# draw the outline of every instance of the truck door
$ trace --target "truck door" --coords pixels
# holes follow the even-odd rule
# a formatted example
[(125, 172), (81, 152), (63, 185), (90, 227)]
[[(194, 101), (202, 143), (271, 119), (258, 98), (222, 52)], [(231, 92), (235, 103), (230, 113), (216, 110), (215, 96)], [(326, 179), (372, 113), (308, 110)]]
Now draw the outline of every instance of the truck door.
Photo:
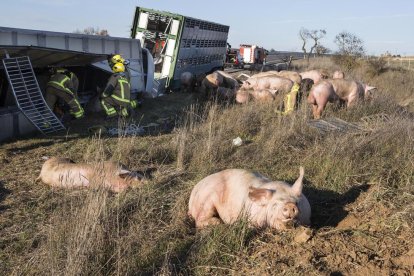
[[(168, 38), (166, 42), (163, 65), (161, 75), (161, 77), (168, 77), (170, 73), (171, 66), (173, 62), (174, 57), (174, 53), (176, 45), (177, 42), (175, 38)], [(176, 36), (177, 36), (179, 30), (180, 22), (179, 20), (172, 19), (170, 25), (171, 23), (171, 26), (169, 34)]]

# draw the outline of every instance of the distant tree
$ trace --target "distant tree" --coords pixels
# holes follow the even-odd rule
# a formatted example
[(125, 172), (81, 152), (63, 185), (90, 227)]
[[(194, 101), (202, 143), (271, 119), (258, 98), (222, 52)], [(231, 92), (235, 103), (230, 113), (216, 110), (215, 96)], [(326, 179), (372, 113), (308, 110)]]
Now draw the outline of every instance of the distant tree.
[[(304, 54), (304, 58), (306, 58), (309, 63), (309, 58), (311, 54), (315, 52), (317, 54), (318, 54), (317, 49), (320, 44), (320, 40), (325, 37), (326, 33), (326, 29), (313, 30), (309, 30), (305, 28), (302, 27), (300, 31), (299, 32), (299, 37), (301, 38), (302, 42), (302, 50)], [(308, 52), (306, 48), (306, 43), (307, 45), (308, 40), (313, 40), (313, 44)]]
[(309, 54), (311, 54), (315, 51), (316, 53), (316, 50), (319, 44), (319, 40), (326, 36), (326, 30), (322, 29), (319, 30), (310, 30), (308, 35), (310, 39), (311, 39), (315, 42), (314, 43), (310, 50)]
[(328, 54), (332, 51), (330, 49), (322, 45), (318, 44), (315, 49), (315, 52), (317, 56), (320, 56), (326, 54)]
[(78, 29), (75, 31), (74, 32), (74, 33), (83, 34), (92, 35), (105, 36), (109, 36), (109, 34), (107, 30), (106, 29), (102, 29), (102, 30), (98, 27), (88, 27), (82, 30), (82, 31)]
[(338, 47), (337, 55), (334, 56), (334, 62), (340, 65), (342, 69), (349, 72), (359, 66), (359, 58), (365, 54), (365, 48), (362, 39), (351, 33), (346, 31), (344, 31), (335, 36), (334, 42)]
[(304, 59), (308, 59), (308, 55), (306, 47), (307, 40), (309, 39), (309, 30), (306, 29), (302, 27), (299, 32), (299, 37), (301, 38), (302, 42), (302, 50), (304, 54)]
[(334, 42), (338, 47), (339, 49), (338, 54), (343, 55), (360, 57), (360, 56), (364, 55), (365, 51), (365, 47), (364, 47), (362, 39), (351, 33), (346, 31), (344, 31), (335, 36)]
[(269, 51), (270, 54), (273, 54), (277, 52), (274, 48), (271, 48)]

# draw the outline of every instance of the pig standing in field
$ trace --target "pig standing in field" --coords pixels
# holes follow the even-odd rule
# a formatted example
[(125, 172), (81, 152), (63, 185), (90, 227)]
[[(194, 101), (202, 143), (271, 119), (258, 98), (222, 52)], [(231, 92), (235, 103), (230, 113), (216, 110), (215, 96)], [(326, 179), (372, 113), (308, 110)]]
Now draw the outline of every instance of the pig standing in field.
[(285, 70), (281, 71), (276, 74), (277, 76), (286, 78), (292, 80), (294, 83), (301, 84), (302, 78), (300, 74), (294, 71), (288, 71)]
[(302, 78), (303, 79), (308, 78), (313, 80), (314, 84), (316, 84), (320, 81), (327, 78), (328, 77), (325, 73), (320, 70), (309, 70), (311, 71), (307, 71), (300, 73), (300, 75)]
[(192, 73), (190, 72), (183, 72), (180, 77), (181, 87), (181, 91), (183, 92), (187, 92), (192, 93), (195, 85), (195, 79)]
[(302, 78), (298, 72), (292, 71), (283, 70), (281, 71), (270, 71), (258, 73), (251, 76), (252, 79), (256, 78), (269, 77), (276, 76), (285, 78), (289, 79), (295, 83), (300, 84), (302, 80)]
[(87, 187), (94, 181), (98, 184), (110, 189), (114, 192), (121, 192), (131, 186), (136, 186), (142, 184), (143, 176), (135, 172), (131, 172), (122, 165), (114, 162), (105, 162), (102, 164), (73, 163), (70, 159), (64, 158), (52, 157), (43, 164), (40, 174), (36, 181), (40, 180), (44, 183), (56, 187), (68, 188)]
[(289, 93), (291, 90), (294, 83), (294, 82), (289, 79), (281, 77), (275, 76), (269, 76), (265, 77), (255, 78), (250, 78), (243, 82), (242, 88), (244, 89), (263, 90), (269, 89), (273, 91), (277, 91), (278, 94), (283, 93), (281, 94)]
[(269, 76), (276, 75), (280, 72), (272, 70), (271, 71), (261, 72), (253, 75), (249, 78), (256, 78), (265, 77)]
[(378, 88), (371, 86), (367, 85), (359, 81), (357, 81), (359, 92), (361, 94), (363, 94), (363, 99), (366, 100), (370, 100), (374, 97), (373, 96), (374, 91)]
[(336, 93), (335, 93), (333, 85), (327, 81), (321, 81), (312, 87), (307, 98), (307, 102), (312, 105), (312, 108), (314, 119), (318, 119), (320, 118), (325, 107), (328, 102), (332, 102), (339, 103), (340, 100)]
[(365, 98), (369, 98), (373, 90), (377, 88), (359, 82), (351, 80), (339, 79), (335, 79), (333, 80), (328, 80), (333, 86), (335, 92), (341, 100), (343, 100), (347, 105), (348, 108), (357, 102), (357, 101)]
[(260, 227), (267, 226), (278, 229), (285, 229), (292, 225), (293, 222), (297, 222), (302, 225), (310, 225), (311, 210), (310, 205), (306, 197), (302, 194), (304, 169), (300, 166), (300, 176), (292, 186), (285, 182), (281, 181), (273, 181), (259, 174), (240, 169), (229, 169), (210, 175), (203, 179), (193, 188), (189, 202), (189, 215), (195, 219), (195, 223), (197, 228), (203, 227), (209, 225), (214, 225), (223, 222), (227, 224), (232, 223), (244, 216), (249, 220), (250, 224)]

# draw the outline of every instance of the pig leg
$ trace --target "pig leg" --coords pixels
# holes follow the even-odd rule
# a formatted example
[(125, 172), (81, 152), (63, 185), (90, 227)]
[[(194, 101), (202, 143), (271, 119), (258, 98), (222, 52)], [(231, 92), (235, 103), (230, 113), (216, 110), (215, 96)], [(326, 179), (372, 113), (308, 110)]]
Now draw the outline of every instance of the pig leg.
[(197, 214), (195, 218), (196, 228), (201, 228), (210, 225), (216, 225), (221, 223), (220, 219), (216, 217), (217, 213), (216, 208), (215, 208), (213, 203), (206, 201), (208, 202), (205, 202), (201, 208), (202, 208)]
[(315, 110), (315, 105), (313, 106), (314, 116), (315, 119), (320, 119), (321, 116), (324, 109), (327, 104), (328, 100), (327, 97), (322, 97), (320, 96), (316, 98), (316, 108)]
[(316, 105), (312, 105), (312, 111), (314, 119), (318, 119), (321, 117), (318, 117), (318, 112), (317, 114), (318, 106)]
[(215, 217), (211, 217), (211, 218), (201, 221), (196, 221), (196, 228), (202, 228), (208, 226), (212, 226), (217, 225), (222, 223), (222, 222), (219, 218)]

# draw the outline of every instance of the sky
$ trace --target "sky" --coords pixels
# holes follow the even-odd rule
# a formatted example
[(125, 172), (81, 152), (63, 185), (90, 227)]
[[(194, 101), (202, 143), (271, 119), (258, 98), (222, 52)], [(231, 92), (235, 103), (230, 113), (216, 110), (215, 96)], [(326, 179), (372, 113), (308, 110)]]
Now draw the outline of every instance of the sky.
[(363, 40), (367, 54), (378, 55), (387, 51), (392, 54), (409, 55), (414, 55), (414, 0), (395, 0), (391, 1), (375, 0), (347, 0), (343, 1), (327, 0), (258, 0), (254, 1), (212, 0), (203, 1), (195, 0), (111, 0), (1, 0), (2, 14), (0, 18), (0, 26), (8, 27), (66, 32), (71, 32), (89, 27), (94, 27), (108, 30), (109, 35), (119, 37), (129, 37), (135, 9), (138, 6), (177, 13), (230, 26), (228, 41), (234, 48), (241, 44), (256, 44), (270, 50), (272, 48), (278, 51), (301, 51), (302, 42), (298, 35), (299, 31), (302, 27), (312, 30), (326, 29), (327, 35), (319, 42), (333, 51), (337, 51), (337, 46), (333, 42), (336, 35), (343, 31), (347, 31), (357, 36)]

